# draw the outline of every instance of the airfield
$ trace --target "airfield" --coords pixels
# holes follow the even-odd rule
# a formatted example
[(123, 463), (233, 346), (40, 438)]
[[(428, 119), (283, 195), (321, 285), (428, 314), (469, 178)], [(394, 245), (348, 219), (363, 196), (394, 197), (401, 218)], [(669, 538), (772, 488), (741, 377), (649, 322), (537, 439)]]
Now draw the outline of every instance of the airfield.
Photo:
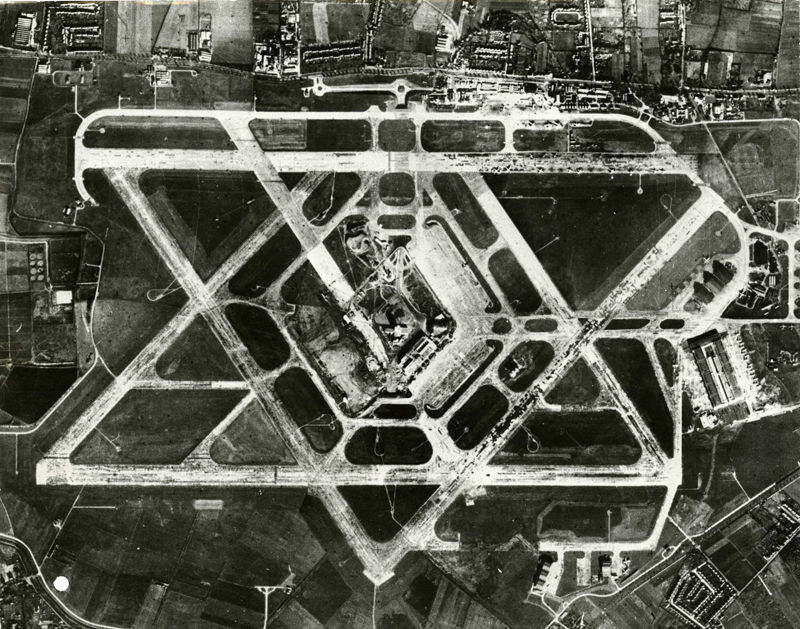
[[(627, 116), (562, 114), (474, 120), (426, 112), (296, 113), (119, 109), (99, 111), (84, 119), (76, 134), (75, 179), (86, 202), (130, 215), (129, 227), (141, 232), (157, 256), (162, 284), (141, 291), (141, 317), (152, 307), (159, 322), (142, 331), (96, 320), (94, 343), (114, 377), (45, 452), (35, 476), (40, 485), (175, 487), (307, 487), (321, 499), (375, 584), (384, 583), (407, 552), (419, 549), (456, 549), (473, 527), (462, 503), (465, 495), (479, 512), (509, 491), (558, 492), (560, 508), (543, 512), (534, 526), (542, 551), (653, 550), (681, 479), (681, 374), (661, 367), (651, 340), (655, 334), (677, 348), (701, 323), (688, 319), (676, 330), (673, 313), (654, 312), (642, 322), (625, 325), (626, 305), (708, 220), (721, 214), (744, 243), (745, 232), (724, 203), (650, 126)], [(612, 229), (633, 224), (608, 265), (589, 258), (559, 275), (560, 247), (584, 248), (556, 230), (541, 244), (513, 204), (536, 204), (534, 188), (555, 187), (551, 203), (581, 185), (600, 207), (610, 199), (623, 218)], [(592, 151), (571, 151), (567, 134), (596, 125), (629, 126), (631, 142)], [(566, 444), (563, 429), (546, 430), (548, 421), (574, 421), (579, 441)], [(624, 369), (635, 362), (649, 398), (644, 400)], [(570, 534), (570, 521), (588, 517), (595, 523)], [(199, 200), (205, 219), (189, 207)], [(637, 202), (657, 212), (637, 211)], [(646, 523), (631, 530), (623, 522)], [(545, 144), (554, 150), (525, 150)]]

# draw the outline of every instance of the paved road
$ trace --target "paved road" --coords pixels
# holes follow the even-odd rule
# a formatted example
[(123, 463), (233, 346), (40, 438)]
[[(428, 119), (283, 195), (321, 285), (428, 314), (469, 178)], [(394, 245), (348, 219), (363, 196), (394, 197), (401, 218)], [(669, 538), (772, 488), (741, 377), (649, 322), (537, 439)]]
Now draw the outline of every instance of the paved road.
[(51, 608), (60, 619), (71, 626), (83, 629), (120, 629), (114, 626), (96, 623), (86, 620), (75, 613), (61, 601), (50, 587), (43, 575), (30, 548), (23, 542), (15, 537), (0, 533), (0, 544), (12, 548), (17, 552), (26, 574), (30, 575), (30, 582), (37, 593)]
[[(685, 166), (679, 158), (660, 155), (623, 157), (609, 155), (600, 160), (596, 154), (567, 153), (542, 155), (531, 153), (459, 154), (451, 153), (409, 153), (402, 169), (414, 172), (563, 173), (627, 174), (633, 172), (675, 174), (684, 173)], [(130, 149), (108, 149), (82, 148), (76, 160), (76, 170), (112, 168), (125, 168), (133, 164), (148, 164), (151, 169), (169, 169), (231, 171), (253, 171), (253, 162), (248, 160), (244, 151), (211, 150)], [(367, 151), (359, 153), (337, 152), (265, 152), (258, 148), (259, 160), (266, 154), (277, 172), (326, 171), (335, 163), (338, 170), (345, 172), (371, 172), (380, 173), (399, 169), (392, 162), (394, 153)]]
[[(527, 417), (528, 411), (545, 392), (556, 383), (567, 367), (580, 357), (604, 327), (623, 306), (625, 302), (661, 268), (708, 217), (710, 209), (724, 204), (720, 198), (709, 191), (705, 191), (706, 196), (685, 213), (651, 251), (611, 293), (598, 308), (593, 319), (586, 322), (575, 335), (565, 351), (554, 359), (538, 378), (534, 393), (518, 404), (507, 416), (507, 421), (501, 421), (488, 437), (454, 466), (450, 480), (440, 486), (428, 503), (429, 507), (421, 510), (407, 523), (403, 534), (385, 546), (383, 557), (388, 565), (396, 565), (405, 554), (409, 540), (423, 548), (426, 542), (435, 536), (434, 525), (454, 499), (472, 485), (480, 482), (480, 475), (486, 465), (502, 448)], [(670, 470), (670, 487), (674, 489), (680, 482), (680, 463), (674, 458)]]
[[(433, 524), (460, 493), (479, 484), (572, 485), (664, 485), (673, 493), (680, 481), (679, 455), (668, 461), (645, 424), (591, 344), (624, 304), (683, 244), (722, 200), (706, 190), (697, 205), (690, 209), (584, 323), (580, 323), (479, 175), (466, 174), (465, 179), (500, 231), (501, 242), (512, 249), (559, 323), (560, 346), (555, 359), (541, 374), (535, 392), (511, 395), (512, 412), (480, 445), (464, 457), (454, 457), (441, 420), (436, 426), (421, 420), (438, 455), (425, 467), (352, 466), (340, 460), (341, 448), (324, 458), (311, 451), (290, 418), (279, 409), (263, 376), (222, 313), (217, 291), (282, 224), (291, 227), (312, 265), (343, 307), (354, 294), (321, 240), (336, 226), (314, 227), (302, 216), (302, 202), (313, 188), (315, 175), (307, 175), (291, 193), (278, 175), (283, 171), (330, 170), (334, 159), (338, 169), (382, 173), (396, 156), (379, 151), (346, 154), (285, 152), (264, 154), (247, 126), (252, 119), (324, 119), (369, 118), (373, 125), (383, 119), (409, 117), (419, 124), (426, 119), (453, 119), (452, 114), (376, 112), (360, 113), (278, 113), (124, 110), (92, 114), (78, 129), (76, 147), (76, 182), (85, 168), (103, 168), (189, 297), (189, 302), (52, 448), (36, 469), (39, 482), (80, 484), (299, 485), (312, 487), (331, 512), (376, 584), (385, 580), (409, 548), (424, 547), (434, 539)], [(219, 466), (203, 455), (206, 444), (180, 466), (72, 466), (67, 457), (134, 384), (151, 382), (148, 368), (171, 338), (183, 331), (197, 314), (204, 316), (242, 374), (246, 384), (273, 418), (300, 465), (255, 468)], [(562, 466), (511, 467), (487, 465), (534, 408), (543, 405), (543, 396), (580, 356), (586, 356), (617, 401), (644, 450), (642, 460), (634, 466), (571, 466), (568, 471)], [(141, 168), (253, 171), (280, 210), (204, 284), (136, 184)], [(657, 143), (657, 155), (624, 156), (571, 154), (542, 156), (509, 152), (485, 155), (414, 153), (403, 156), (404, 166), (417, 171), (573, 172), (582, 168), (596, 172), (685, 172), (685, 166), (649, 126), (633, 118), (605, 114), (593, 118), (626, 121), (646, 131)], [(161, 116), (216, 117), (234, 140), (235, 149), (211, 151), (88, 149), (80, 141), (87, 126), (106, 115), (137, 117)], [(334, 485), (341, 484), (402, 484), (440, 482), (441, 488), (395, 540), (387, 544), (376, 544), (368, 536)], [(502, 117), (507, 126), (523, 125), (533, 118), (569, 121), (590, 116), (569, 114)], [(352, 211), (358, 193), (341, 214)], [(236, 386), (227, 382), (208, 386)], [(368, 339), (370, 326), (363, 328)]]
[[(324, 475), (293, 465), (271, 466), (233, 466), (218, 464), (208, 459), (190, 459), (184, 463), (176, 465), (147, 465), (103, 464), (77, 465), (63, 459), (44, 459), (48, 467), (48, 479), (54, 484), (85, 485), (136, 485), (141, 486), (192, 485), (200, 487), (251, 486), (284, 486), (393, 485), (434, 484), (448, 481), (452, 475), (452, 463), (421, 466), (383, 466), (355, 465), (342, 461), (326, 466)], [(584, 486), (588, 484), (604, 486), (660, 486), (671, 482), (671, 470), (665, 467), (655, 467), (642, 464), (624, 465), (579, 465), (566, 467), (559, 465), (490, 465), (480, 472), (479, 482), (487, 485), (550, 486)]]

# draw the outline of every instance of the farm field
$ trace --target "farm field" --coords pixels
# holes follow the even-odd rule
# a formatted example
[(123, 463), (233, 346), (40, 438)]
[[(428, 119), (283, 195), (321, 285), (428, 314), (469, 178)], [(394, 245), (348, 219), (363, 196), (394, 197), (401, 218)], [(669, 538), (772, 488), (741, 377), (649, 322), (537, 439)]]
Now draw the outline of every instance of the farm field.
[(792, 404), (800, 401), (800, 374), (795, 363), (795, 358), (800, 350), (800, 329), (795, 325), (771, 324), (749, 324), (742, 327), (741, 336), (755, 371), (756, 378), (765, 379), (767, 387), (781, 404)]
[[(210, 491), (179, 489), (110, 491), (98, 488), (85, 490), (80, 498), (82, 505), (112, 505), (115, 509), (78, 509), (72, 513), (57, 536), (58, 549), (44, 561), (43, 572), (51, 582), (59, 574), (68, 575), (73, 586), (62, 597), (76, 613), (119, 626), (132, 626), (141, 607), (151, 612), (151, 626), (165, 629), (178, 626), (202, 626), (217, 614), (236, 619), (239, 626), (258, 628), (263, 621), (263, 597), (254, 587), (263, 577), (279, 581), (286, 576), (289, 563), (297, 573), (307, 575), (325, 554), (300, 512), (305, 492), (294, 490), (218, 490)], [(269, 541), (282, 537), (287, 541), (276, 545)], [(172, 584), (166, 596), (161, 583)], [(280, 592), (273, 600), (276, 606), (284, 595)]]
[(709, 0), (698, 5), (688, 15), (687, 44), (695, 48), (734, 51), (741, 53), (775, 53), (778, 48), (782, 10), (782, 3), (769, 0), (755, 0), (747, 5), (747, 10), (738, 10), (735, 5), (730, 5), (722, 0)]
[(781, 31), (777, 56), (776, 73), (776, 87), (781, 88), (788, 88), (797, 87), (800, 82), (800, 5), (793, 3), (784, 3), (783, 19), (781, 25)]
[(35, 64), (33, 59), (20, 56), (1, 56), (0, 61), (0, 75), (3, 79), (0, 89), (0, 108), (5, 114), (3, 119), (0, 123), (0, 162), (7, 164), (13, 163), (19, 136), (25, 124), (28, 95), (31, 84)]

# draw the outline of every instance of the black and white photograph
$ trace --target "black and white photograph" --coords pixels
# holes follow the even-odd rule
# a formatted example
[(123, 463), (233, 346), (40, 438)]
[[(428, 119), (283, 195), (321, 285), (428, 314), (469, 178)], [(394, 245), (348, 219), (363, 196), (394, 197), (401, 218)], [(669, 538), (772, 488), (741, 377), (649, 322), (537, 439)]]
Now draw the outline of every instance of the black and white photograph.
[(0, 0), (0, 629), (800, 629), (800, 0)]

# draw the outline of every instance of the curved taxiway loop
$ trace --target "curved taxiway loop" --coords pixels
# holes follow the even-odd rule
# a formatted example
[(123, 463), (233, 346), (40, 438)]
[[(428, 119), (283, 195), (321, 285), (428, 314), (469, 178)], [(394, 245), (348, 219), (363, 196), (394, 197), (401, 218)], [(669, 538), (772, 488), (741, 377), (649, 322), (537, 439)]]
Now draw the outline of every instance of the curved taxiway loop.
[[(235, 144), (254, 141), (247, 124), (255, 120), (369, 120), (374, 126), (385, 120), (411, 120), (416, 123), (418, 136), (423, 122), (453, 120), (453, 114), (416, 109), (407, 111), (381, 111), (374, 107), (364, 112), (267, 112), (179, 109), (115, 109), (95, 111), (83, 119), (75, 133), (75, 182), (82, 199), (92, 201), (83, 181), (83, 171), (90, 168), (127, 168), (133, 163), (153, 168), (245, 171), (252, 169), (252, 163), (242, 159), (241, 150), (124, 149), (99, 149), (86, 147), (83, 141), (87, 128), (103, 118), (201, 118), (218, 120), (226, 129), (241, 130), (231, 138)], [(421, 150), (407, 154), (409, 170), (434, 172), (452, 170), (471, 170), (478, 172), (575, 172), (583, 169), (587, 172), (683, 172), (686, 167), (662, 137), (648, 124), (637, 118), (615, 113), (587, 114), (552, 112), (531, 113), (511, 112), (505, 115), (481, 117), (481, 122), (499, 122), (506, 126), (508, 136), (514, 128), (520, 128), (532, 122), (556, 121), (562, 123), (592, 120), (626, 123), (643, 131), (656, 143), (655, 152), (627, 156), (611, 154), (550, 153), (543, 159), (541, 154), (515, 152), (508, 140), (503, 152), (480, 154), (433, 153)], [(278, 172), (296, 171), (299, 167), (309, 171), (328, 169), (331, 163), (337, 163), (341, 170), (385, 172), (389, 168), (393, 153), (374, 149), (361, 152), (326, 152), (276, 151), (266, 153)]]

